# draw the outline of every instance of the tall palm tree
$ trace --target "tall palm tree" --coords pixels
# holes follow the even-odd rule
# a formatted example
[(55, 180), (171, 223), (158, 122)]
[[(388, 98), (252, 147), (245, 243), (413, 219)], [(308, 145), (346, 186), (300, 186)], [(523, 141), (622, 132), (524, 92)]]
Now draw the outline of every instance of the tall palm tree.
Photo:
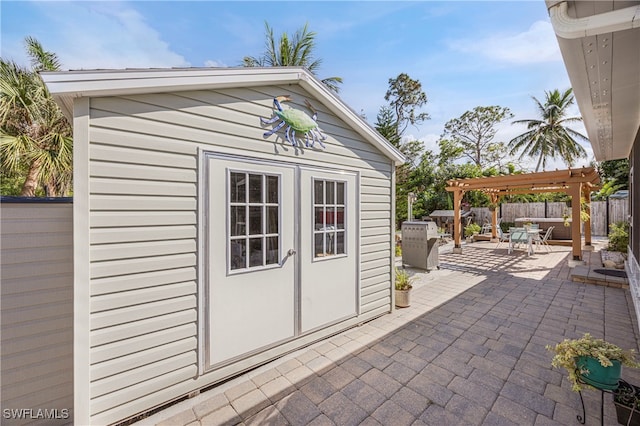
[[(247, 56), (243, 58), (243, 66), (249, 67), (301, 66), (306, 68), (315, 75), (322, 62), (322, 59), (314, 59), (313, 55), (316, 33), (308, 30), (308, 24), (306, 24), (291, 37), (286, 32), (282, 34), (278, 41), (274, 36), (273, 30), (266, 21), (265, 23), (266, 33), (266, 51), (259, 57)], [(331, 90), (336, 93), (339, 91), (338, 85), (342, 83), (342, 77), (329, 77), (321, 81)]]
[(528, 131), (514, 138), (509, 142), (510, 154), (512, 155), (521, 150), (520, 159), (526, 156), (538, 159), (535, 171), (539, 171), (540, 167), (545, 170), (548, 157), (552, 159), (558, 157), (563, 158), (570, 168), (580, 157), (586, 156), (586, 152), (577, 140), (588, 142), (588, 137), (566, 126), (569, 124), (582, 121), (582, 117), (566, 117), (569, 106), (573, 104), (574, 100), (571, 87), (562, 93), (557, 89), (545, 93), (546, 99), (543, 105), (537, 98), (533, 97), (540, 115), (539, 119), (516, 120), (511, 124), (526, 124)]
[(61, 69), (56, 55), (43, 49), (42, 45), (35, 39), (28, 36), (25, 40), (32, 65), (31, 69), (21, 66), (10, 60), (0, 59), (0, 159), (3, 175), (24, 174), (24, 180), (21, 191), (21, 196), (35, 196), (38, 185), (44, 187), (46, 196), (58, 196), (63, 195), (70, 190), (72, 177), (72, 133), (71, 126), (53, 100), (40, 77), (38, 71), (53, 71)]

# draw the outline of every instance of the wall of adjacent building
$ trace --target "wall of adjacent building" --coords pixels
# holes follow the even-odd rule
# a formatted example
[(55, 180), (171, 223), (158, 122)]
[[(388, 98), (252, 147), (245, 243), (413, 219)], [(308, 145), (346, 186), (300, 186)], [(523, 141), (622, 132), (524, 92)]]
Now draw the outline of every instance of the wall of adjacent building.
[(25, 202), (3, 199), (0, 205), (0, 243), (1, 247), (0, 266), (0, 360), (2, 424), (68, 424), (72, 421), (73, 395), (73, 229), (72, 203), (68, 200)]

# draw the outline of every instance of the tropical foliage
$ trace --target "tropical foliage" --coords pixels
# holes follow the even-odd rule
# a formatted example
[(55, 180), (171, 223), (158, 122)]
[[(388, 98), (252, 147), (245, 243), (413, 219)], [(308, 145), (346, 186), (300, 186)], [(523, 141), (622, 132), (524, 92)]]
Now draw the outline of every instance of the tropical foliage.
[[(300, 66), (306, 68), (315, 75), (320, 67), (322, 60), (314, 58), (315, 41), (316, 33), (308, 29), (308, 24), (306, 24), (294, 34), (291, 36), (285, 32), (280, 37), (278, 41), (274, 35), (273, 28), (265, 21), (265, 50), (259, 57), (247, 56), (243, 58), (243, 66), (248, 67)], [(321, 80), (325, 85), (335, 93), (339, 92), (339, 86), (342, 82), (342, 77), (329, 77)]]
[(574, 99), (571, 87), (562, 93), (557, 89), (545, 93), (545, 103), (540, 102), (537, 98), (533, 97), (537, 107), (540, 117), (535, 119), (516, 120), (512, 124), (523, 124), (527, 125), (527, 131), (509, 142), (510, 156), (520, 151), (520, 158), (529, 157), (537, 160), (535, 171), (546, 170), (547, 159), (562, 158), (570, 168), (581, 157), (586, 156), (586, 152), (578, 141), (588, 141), (587, 137), (567, 126), (582, 121), (582, 117), (567, 117), (569, 107), (574, 103)]
[(60, 69), (60, 63), (55, 54), (44, 50), (41, 44), (35, 39), (26, 37), (27, 52), (31, 60), (31, 69), (21, 66), (10, 60), (0, 59), (0, 161), (2, 165), (3, 195), (18, 195), (31, 197), (42, 194), (42, 187), (46, 196), (63, 196), (71, 190), (72, 174), (72, 133), (71, 126), (53, 100), (38, 74), (39, 71), (54, 71)]

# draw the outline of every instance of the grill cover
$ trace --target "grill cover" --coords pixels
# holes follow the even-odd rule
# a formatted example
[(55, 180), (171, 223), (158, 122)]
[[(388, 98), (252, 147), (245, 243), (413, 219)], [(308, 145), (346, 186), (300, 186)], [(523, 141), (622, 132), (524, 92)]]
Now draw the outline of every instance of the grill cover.
[(435, 268), (439, 268), (438, 243), (438, 229), (436, 223), (431, 221), (407, 221), (402, 224), (401, 230), (402, 234), (402, 264), (411, 266), (428, 271)]

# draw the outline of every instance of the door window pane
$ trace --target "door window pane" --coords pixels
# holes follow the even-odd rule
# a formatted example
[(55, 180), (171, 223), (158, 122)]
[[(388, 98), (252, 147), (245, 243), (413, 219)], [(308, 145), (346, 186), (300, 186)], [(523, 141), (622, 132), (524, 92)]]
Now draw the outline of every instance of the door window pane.
[(230, 206), (230, 224), (231, 236), (245, 235), (246, 231), (246, 206), (242, 205), (243, 206)]
[(324, 228), (324, 207), (317, 207), (317, 205), (314, 209), (314, 229), (316, 230), (320, 230)]
[(328, 181), (330, 182), (325, 182), (325, 186), (326, 194), (325, 203), (329, 205), (334, 204), (335, 202), (335, 182), (334, 182)]
[(262, 266), (263, 264), (263, 254), (262, 237), (257, 238), (249, 238), (249, 267)]
[(258, 235), (262, 234), (262, 206), (249, 206), (249, 235)]
[(275, 264), (279, 264), (279, 256), (278, 237), (266, 237), (266, 265)]
[(336, 185), (336, 203), (340, 205), (344, 205), (345, 203), (345, 196), (344, 191), (345, 183), (343, 182), (337, 182)]
[(227, 243), (228, 241), (230, 270), (236, 270), (279, 264), (280, 248), (279, 206), (280, 176), (273, 175), (239, 172), (230, 172), (229, 176), (228, 201), (228, 211), (229, 225)]
[(230, 244), (231, 264), (231, 269), (233, 270), (246, 268), (246, 239), (240, 239), (238, 240), (231, 240)]
[(314, 192), (313, 196), (314, 204), (314, 234), (313, 238), (314, 244), (314, 257), (321, 257), (332, 256), (339, 254), (345, 254), (345, 240), (346, 218), (345, 213), (346, 209), (345, 202), (345, 182), (341, 182), (328, 180), (315, 179), (313, 185)]
[(315, 180), (314, 183), (314, 198), (315, 204), (323, 204), (324, 202), (324, 182), (320, 180)]
[(344, 207), (336, 207), (336, 221), (335, 221), (337, 230), (338, 229), (344, 229)]
[(336, 231), (336, 239), (335, 254), (344, 254), (345, 252), (345, 236), (344, 232), (342, 232), (338, 231), (337, 233)]
[(279, 206), (267, 206), (266, 209), (267, 214), (266, 219), (267, 230), (266, 231), (267, 234), (273, 234), (278, 233), (279, 228), (278, 224), (279, 218), (278, 216), (279, 212)]
[(267, 176), (267, 198), (266, 203), (279, 204), (279, 200), (278, 193), (279, 195), (278, 180), (278, 176)]
[(262, 195), (263, 175), (249, 174), (249, 203), (262, 203)]
[(237, 203), (239, 202), (244, 203), (246, 200), (246, 173), (237, 173), (233, 172), (230, 176), (230, 201), (233, 203)]

